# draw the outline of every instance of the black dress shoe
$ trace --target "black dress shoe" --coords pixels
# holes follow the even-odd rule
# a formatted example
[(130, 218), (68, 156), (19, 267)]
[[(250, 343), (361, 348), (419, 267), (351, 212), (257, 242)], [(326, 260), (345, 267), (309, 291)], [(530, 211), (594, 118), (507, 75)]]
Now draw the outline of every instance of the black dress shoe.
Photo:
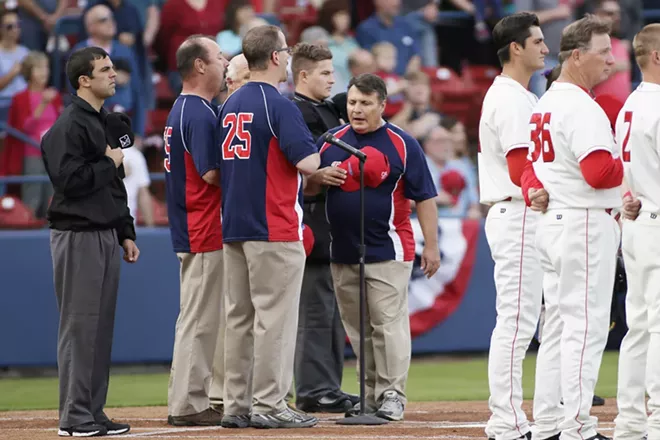
[(586, 440), (612, 440), (612, 439), (603, 435), (599, 433), (598, 432), (595, 436), (591, 437), (588, 439)]
[(309, 413), (344, 413), (349, 410), (354, 406), (349, 395), (340, 392), (338, 393), (332, 392), (317, 400), (313, 400), (303, 399), (296, 402), (296, 409)]

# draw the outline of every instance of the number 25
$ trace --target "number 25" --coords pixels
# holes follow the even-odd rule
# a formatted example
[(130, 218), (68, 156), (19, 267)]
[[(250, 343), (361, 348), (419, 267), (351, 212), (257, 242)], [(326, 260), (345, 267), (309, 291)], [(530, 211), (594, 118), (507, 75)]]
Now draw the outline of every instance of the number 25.
[[(236, 157), (239, 159), (249, 159), (251, 154), (251, 134), (245, 128), (245, 123), (251, 123), (253, 119), (253, 113), (230, 113), (225, 115), (222, 121), (223, 128), (229, 127), (227, 134), (222, 143), (222, 154), (224, 160), (232, 160)], [(235, 136), (238, 140), (243, 142), (243, 144), (233, 144)]]
[(532, 162), (536, 162), (541, 155), (544, 162), (553, 162), (555, 158), (555, 154), (550, 132), (547, 127), (551, 119), (551, 113), (535, 113), (531, 115), (530, 124), (534, 126), (531, 131), (531, 140), (534, 145), (534, 149), (532, 153)]

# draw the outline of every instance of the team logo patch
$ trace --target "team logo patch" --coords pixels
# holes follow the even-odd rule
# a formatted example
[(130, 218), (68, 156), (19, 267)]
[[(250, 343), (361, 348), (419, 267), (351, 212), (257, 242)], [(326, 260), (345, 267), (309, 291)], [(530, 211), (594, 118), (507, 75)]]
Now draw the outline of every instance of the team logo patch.
[(119, 140), (121, 145), (121, 148), (125, 148), (129, 146), (130, 146), (131, 143), (129, 135), (125, 134), (127, 135), (123, 135)]
[(656, 219), (657, 217), (657, 215), (653, 213), (651, 215), (650, 213), (650, 218), (652, 219)]
[(506, 213), (506, 208), (501, 208), (500, 211), (501, 215), (502, 214)]
[(560, 214), (559, 213), (556, 217), (557, 220), (561, 220), (563, 216)]

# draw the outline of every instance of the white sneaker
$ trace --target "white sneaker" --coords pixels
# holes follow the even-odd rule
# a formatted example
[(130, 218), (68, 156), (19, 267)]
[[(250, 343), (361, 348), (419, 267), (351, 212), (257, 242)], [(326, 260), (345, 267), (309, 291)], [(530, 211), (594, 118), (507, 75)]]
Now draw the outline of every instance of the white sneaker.
[(396, 421), (403, 420), (404, 406), (397, 392), (395, 391), (386, 391), (380, 407), (376, 413), (376, 416), (387, 420)]

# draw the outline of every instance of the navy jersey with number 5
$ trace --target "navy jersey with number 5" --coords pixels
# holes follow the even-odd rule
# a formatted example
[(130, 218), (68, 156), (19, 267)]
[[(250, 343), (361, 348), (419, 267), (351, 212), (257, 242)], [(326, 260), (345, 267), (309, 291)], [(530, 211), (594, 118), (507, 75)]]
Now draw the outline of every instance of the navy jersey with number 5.
[[(399, 261), (413, 261), (415, 256), (415, 242), (410, 221), (411, 208), (410, 199), (417, 202), (434, 198), (437, 194), (422, 148), (414, 138), (393, 124), (386, 123), (375, 131), (365, 134), (357, 134), (348, 124), (329, 131), (339, 138), (358, 149), (368, 146), (374, 147), (387, 156), (390, 164), (390, 174), (377, 188), (365, 187), (365, 242), (366, 250), (365, 263), (372, 263), (392, 260)], [(341, 264), (359, 264), (359, 226), (360, 200), (359, 191), (345, 192), (341, 188), (332, 186), (328, 190), (326, 201), (326, 213), (331, 229), (332, 240), (331, 249), (331, 261)], [(348, 154), (338, 147), (319, 141), (321, 157), (321, 168), (342, 162), (348, 158)]]
[(302, 176), (295, 166), (300, 161), (318, 151), (300, 112), (296, 105), (281, 95), (274, 86), (261, 82), (248, 82), (229, 97), (220, 110), (218, 121), (221, 161), (222, 210), (223, 238), (225, 242), (242, 241), (302, 241)]
[(216, 108), (203, 98), (193, 95), (180, 95), (176, 100), (168, 116), (164, 136), (166, 191), (168, 215), (174, 252), (194, 253), (215, 251), (222, 248), (221, 209), (221, 193), (219, 187), (206, 183), (201, 177), (210, 170), (219, 169), (219, 155), (216, 129), (217, 119)]

